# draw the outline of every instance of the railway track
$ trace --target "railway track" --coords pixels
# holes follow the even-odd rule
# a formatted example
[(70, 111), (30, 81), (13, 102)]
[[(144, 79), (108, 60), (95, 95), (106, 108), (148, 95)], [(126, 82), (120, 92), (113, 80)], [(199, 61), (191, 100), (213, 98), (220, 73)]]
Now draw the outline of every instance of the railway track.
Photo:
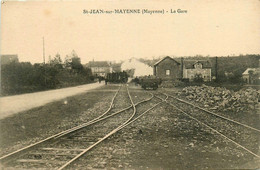
[(189, 102), (173, 96), (173, 95), (166, 94), (169, 96), (169, 97), (174, 99), (182, 103), (192, 106), (194, 108), (196, 108), (209, 114), (222, 119), (225, 120), (232, 122), (232, 123), (240, 125), (246, 128), (248, 128), (255, 131), (260, 133), (260, 129), (259, 129), (255, 127), (250, 126), (244, 123), (242, 123), (240, 122), (227, 117), (217, 114), (211, 111), (205, 109), (199, 106)]
[[(260, 130), (245, 124), (236, 121), (206, 110), (205, 109), (170, 95), (163, 93), (169, 97), (166, 103), (182, 113), (191, 119), (192, 119), (213, 131), (238, 147), (242, 148), (245, 151), (256, 158), (260, 159), (260, 155), (257, 153), (259, 149)], [(247, 140), (250, 138), (250, 141)]]
[(102, 117), (106, 114), (112, 109), (114, 102), (115, 99), (119, 92), (121, 88), (121, 85), (116, 91), (116, 92), (112, 99), (108, 109), (101, 115), (88, 122), (72, 128), (61, 132), (53, 135), (49, 137), (32, 144), (17, 150), (6, 155), (0, 157), (0, 163), (5, 161), (7, 159), (11, 158), (13, 156), (25, 151), (45, 142), (49, 142), (48, 141), (60, 136), (64, 134), (69, 133), (69, 132), (85, 126), (87, 126), (93, 122), (94, 122)]
[(136, 107), (144, 103), (153, 99), (154, 97), (153, 95), (149, 98), (136, 103), (134, 103), (127, 87), (126, 87), (131, 106), (125, 108), (115, 112), (108, 114), (113, 107), (115, 99), (120, 89), (115, 94), (107, 111), (91, 121), (78, 126), (59, 133), (40, 141), (36, 143), (18, 150), (7, 155), (1, 157), (0, 160), (1, 164), (8, 167), (19, 168), (36, 168), (57, 169), (61, 169), (65, 168), (71, 164), (87, 152), (106, 139), (115, 133), (139, 118), (141, 116), (162, 102), (162, 101), (138, 115), (136, 113)]

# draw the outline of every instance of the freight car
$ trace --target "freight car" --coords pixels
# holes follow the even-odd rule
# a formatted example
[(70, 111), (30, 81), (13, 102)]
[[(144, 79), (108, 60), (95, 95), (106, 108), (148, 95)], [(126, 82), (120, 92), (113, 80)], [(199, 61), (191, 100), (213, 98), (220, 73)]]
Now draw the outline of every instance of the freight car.
[(154, 90), (156, 90), (158, 88), (162, 81), (160, 78), (153, 76), (144, 76), (146, 77), (141, 77), (139, 80), (139, 82), (141, 86), (143, 89), (152, 88)]
[(108, 83), (106, 82), (115, 83), (126, 83), (128, 80), (128, 75), (124, 70), (123, 72), (119, 72), (107, 73), (105, 79), (106, 84)]

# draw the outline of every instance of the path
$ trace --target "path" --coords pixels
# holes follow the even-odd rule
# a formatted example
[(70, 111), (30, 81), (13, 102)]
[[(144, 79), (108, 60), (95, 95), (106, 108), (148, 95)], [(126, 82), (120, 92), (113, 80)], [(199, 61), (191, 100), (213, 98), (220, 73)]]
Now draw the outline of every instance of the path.
[(79, 86), (60, 89), (55, 90), (51, 90), (40, 92), (31, 93), (12, 96), (2, 97), (0, 99), (0, 119), (2, 119), (22, 111), (28, 110), (37, 107), (42, 106), (48, 103), (66, 98), (67, 97), (79, 94), (104, 85), (104, 83), (91, 83), (93, 84), (81, 85)]

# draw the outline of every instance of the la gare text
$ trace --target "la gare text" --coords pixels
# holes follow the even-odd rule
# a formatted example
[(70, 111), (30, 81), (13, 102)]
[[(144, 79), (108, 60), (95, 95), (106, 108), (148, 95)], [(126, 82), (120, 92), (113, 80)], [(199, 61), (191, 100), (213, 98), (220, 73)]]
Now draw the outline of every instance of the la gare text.
[(112, 10), (96, 9), (89, 9), (91, 10), (84, 9), (83, 12), (83, 14), (168, 14), (166, 13), (173, 14), (178, 14), (188, 13), (188, 10), (180, 9), (171, 9), (167, 10), (163, 9), (154, 10), (146, 9), (116, 9)]

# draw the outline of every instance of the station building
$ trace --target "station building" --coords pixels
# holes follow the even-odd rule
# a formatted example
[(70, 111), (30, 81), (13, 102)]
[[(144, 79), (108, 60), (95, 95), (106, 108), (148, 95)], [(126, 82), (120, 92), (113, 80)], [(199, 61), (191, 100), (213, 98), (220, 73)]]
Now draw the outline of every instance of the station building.
[(181, 68), (181, 64), (172, 58), (168, 56), (165, 57), (154, 64), (154, 75), (161, 78), (163, 80), (167, 80), (178, 79), (182, 78)]
[(154, 75), (162, 79), (163, 80), (174, 80), (189, 79), (189, 81), (193, 81), (196, 76), (200, 77), (205, 81), (211, 81), (211, 77), (212, 75), (211, 71), (212, 67), (210, 62), (206, 60), (202, 60), (198, 61), (194, 60), (184, 60), (182, 57), (180, 61), (178, 61), (168, 56), (165, 57), (154, 64)]
[(190, 79), (188, 80), (193, 81), (196, 76), (200, 77), (201, 78), (206, 82), (211, 81), (211, 74), (212, 76), (211, 69), (212, 67), (210, 62), (206, 60), (200, 61), (191, 61), (187, 60), (186, 62), (184, 59), (183, 64), (183, 78)]

